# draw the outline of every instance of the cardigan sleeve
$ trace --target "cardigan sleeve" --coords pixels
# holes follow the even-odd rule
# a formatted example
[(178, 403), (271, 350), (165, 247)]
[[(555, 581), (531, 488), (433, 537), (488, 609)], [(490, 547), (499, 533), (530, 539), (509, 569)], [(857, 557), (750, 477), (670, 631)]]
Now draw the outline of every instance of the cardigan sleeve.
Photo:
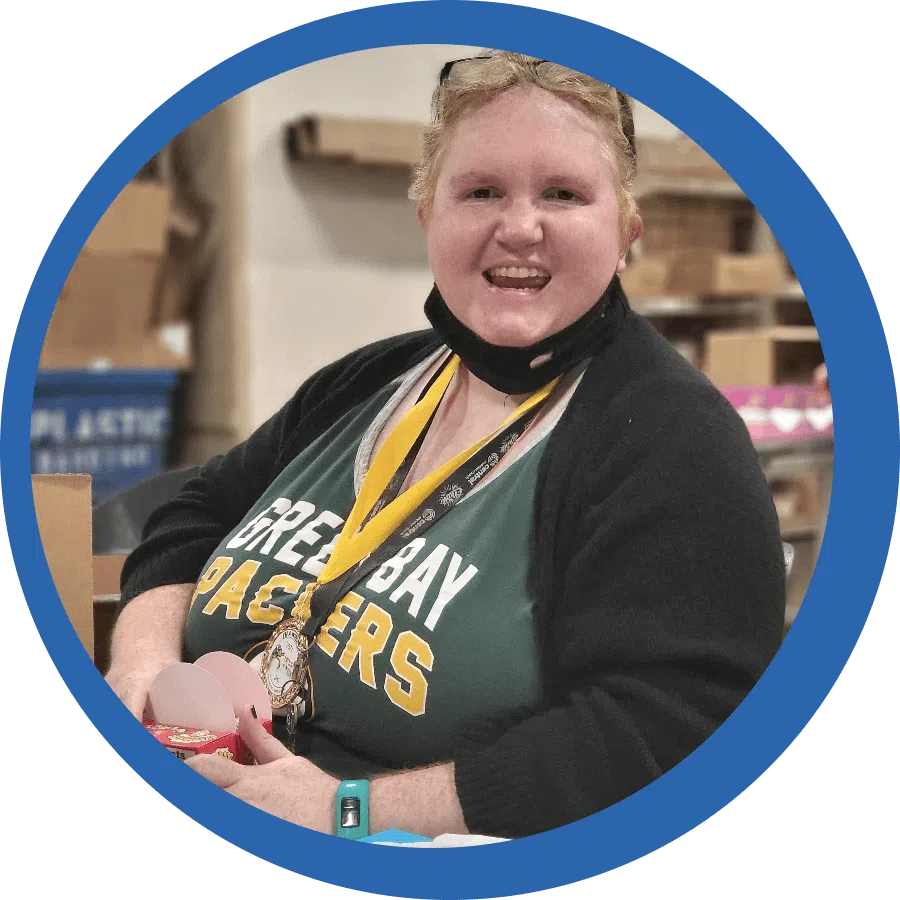
[(200, 468), (199, 472), (185, 483), (177, 497), (155, 510), (145, 524), (141, 543), (127, 558), (122, 575), (122, 605), (149, 589), (167, 584), (195, 582), (208, 558), (222, 540), (241, 520), (271, 482), (276, 460), (293, 423), (301, 416), (309, 394), (323, 373), (318, 373), (298, 390), (292, 399), (247, 439), (224, 454), (213, 458)]
[(536, 532), (554, 537), (534, 547), (547, 564), (542, 592), (550, 598), (545, 626), (547, 698), (542, 708), (514, 711), (499, 719), (472, 722), (459, 737), (455, 757), (457, 791), (470, 831), (515, 837), (553, 828), (592, 814), (632, 794), (677, 764), (713, 732), (746, 696), (778, 648), (783, 627), (785, 578), (778, 524), (768, 488), (744, 426), (725, 400), (708, 382), (697, 380), (689, 384), (645, 383), (622, 395), (600, 416), (585, 413), (570, 422), (569, 434), (578, 434), (569, 481), (557, 506), (544, 504), (552, 519)]
[(148, 589), (168, 584), (195, 582), (215, 548), (242, 520), (284, 465), (314, 438), (367, 395), (421, 359), (437, 345), (427, 331), (377, 341), (334, 362), (310, 377), (284, 406), (245, 441), (202, 466), (197, 475), (186, 482), (178, 496), (155, 511), (145, 524), (140, 545), (130, 554), (123, 568), (120, 607)]

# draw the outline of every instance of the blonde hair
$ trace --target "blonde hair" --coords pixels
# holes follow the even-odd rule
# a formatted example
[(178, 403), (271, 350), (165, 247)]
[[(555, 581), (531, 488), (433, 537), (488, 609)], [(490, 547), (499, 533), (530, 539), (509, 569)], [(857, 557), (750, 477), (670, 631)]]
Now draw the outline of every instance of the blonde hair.
[(557, 64), (516, 53), (488, 50), (483, 57), (459, 62), (439, 84), (432, 97), (432, 123), (426, 127), (422, 143), (422, 157), (413, 174), (409, 194), (426, 220), (434, 202), (436, 185), (443, 159), (455, 126), (471, 111), (511, 88), (533, 85), (580, 106), (586, 114), (601, 125), (609, 140), (617, 175), (617, 195), (619, 218), (623, 238), (628, 235), (637, 216), (637, 206), (632, 192), (636, 169), (632, 110), (629, 98), (605, 83)]

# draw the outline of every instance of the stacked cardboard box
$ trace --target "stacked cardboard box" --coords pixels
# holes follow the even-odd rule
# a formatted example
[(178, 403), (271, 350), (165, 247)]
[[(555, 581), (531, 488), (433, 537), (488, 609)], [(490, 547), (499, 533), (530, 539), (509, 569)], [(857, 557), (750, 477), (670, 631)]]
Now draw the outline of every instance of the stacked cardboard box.
[(785, 281), (783, 262), (777, 254), (727, 253), (704, 249), (686, 249), (642, 258), (629, 264), (622, 276), (622, 283), (627, 295), (633, 300), (655, 299), (662, 297), (710, 298), (725, 298), (778, 292)]
[(287, 125), (285, 131), (286, 150), (290, 159), (297, 161), (322, 160), (359, 164), (411, 168), (420, 160), (424, 126), (418, 122), (315, 115), (304, 117)]
[(643, 223), (642, 252), (647, 256), (686, 250), (704, 250), (726, 253), (745, 249), (748, 224), (753, 215), (753, 206), (746, 200), (726, 198), (656, 195), (641, 200), (639, 206)]
[(637, 157), (639, 162), (640, 176), (659, 177), (701, 178), (726, 182), (731, 180), (728, 175), (716, 161), (700, 147), (685, 136), (671, 138), (639, 136), (636, 145)]
[(93, 659), (94, 637), (92, 591), (91, 536), (91, 483), (88, 475), (45, 475), (32, 477), (32, 489), (39, 532), (50, 573), (65, 610), (88, 655)]
[[(127, 184), (96, 226), (76, 260), (60, 294), (46, 336), (40, 362), (44, 369), (137, 368), (187, 369), (189, 365), (188, 343), (183, 337), (185, 329), (170, 328), (179, 308), (174, 298), (182, 288), (184, 279), (177, 269), (163, 279), (171, 241), (172, 199), (170, 188), (160, 182), (138, 181)], [(161, 296), (167, 296), (166, 320), (161, 319), (159, 305)], [(160, 328), (166, 322), (170, 326), (167, 332)]]
[(706, 336), (705, 370), (707, 375), (722, 391), (742, 416), (754, 441), (759, 443), (830, 438), (833, 434), (833, 413), (828, 392), (812, 383), (815, 369), (824, 360), (816, 329), (808, 326), (781, 326), (767, 329), (739, 329), (708, 332)]
[(815, 326), (780, 326), (771, 328), (718, 330), (709, 331), (706, 336), (706, 374), (718, 387), (752, 387), (764, 385), (811, 383), (816, 368), (824, 359)]

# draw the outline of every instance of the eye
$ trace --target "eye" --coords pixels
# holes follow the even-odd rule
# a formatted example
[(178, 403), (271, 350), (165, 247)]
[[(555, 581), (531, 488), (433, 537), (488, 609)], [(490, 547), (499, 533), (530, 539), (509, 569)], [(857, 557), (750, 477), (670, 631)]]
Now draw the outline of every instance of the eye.
[(495, 199), (500, 196), (499, 190), (493, 187), (479, 187), (466, 194), (466, 199), (480, 200)]
[(582, 197), (573, 191), (568, 189), (560, 188), (551, 188), (544, 193), (544, 196), (549, 199), (569, 203), (573, 203), (582, 202)]

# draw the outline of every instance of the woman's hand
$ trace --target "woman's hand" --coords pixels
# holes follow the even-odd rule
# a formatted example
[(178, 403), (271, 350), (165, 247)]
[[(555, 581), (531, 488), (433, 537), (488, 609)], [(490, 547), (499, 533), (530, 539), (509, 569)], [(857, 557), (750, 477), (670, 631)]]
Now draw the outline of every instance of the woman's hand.
[(111, 664), (106, 677), (107, 682), (122, 702), (138, 719), (142, 719), (151, 683), (157, 674), (166, 666), (180, 661), (185, 620), (194, 588), (194, 584), (185, 583), (158, 587), (145, 592), (128, 603), (120, 614), (111, 640)]
[(213, 754), (196, 755), (185, 763), (212, 782), (237, 798), (277, 817), (320, 832), (334, 833), (334, 803), (339, 781), (326, 773), (304, 758), (295, 756), (263, 728), (260, 722), (246, 708), (240, 715), (239, 733), (257, 761), (255, 766), (242, 765)]
[(121, 701), (137, 719), (142, 720), (151, 684), (155, 676), (170, 662), (161, 660), (156, 663), (145, 663), (137, 668), (111, 667), (106, 676), (106, 681)]

